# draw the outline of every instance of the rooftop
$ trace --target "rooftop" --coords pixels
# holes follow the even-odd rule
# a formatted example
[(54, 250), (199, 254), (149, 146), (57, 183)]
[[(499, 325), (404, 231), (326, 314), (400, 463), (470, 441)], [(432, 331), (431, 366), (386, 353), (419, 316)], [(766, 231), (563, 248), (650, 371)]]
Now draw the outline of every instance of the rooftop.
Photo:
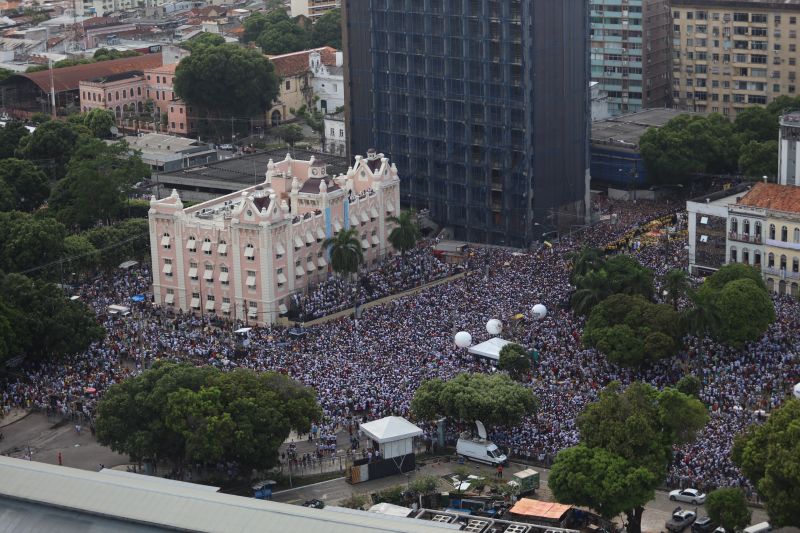
[(172, 153), (198, 146), (207, 146), (207, 145), (194, 139), (154, 133), (146, 133), (146, 134), (127, 136), (125, 138), (130, 147), (143, 151)]
[(309, 54), (314, 51), (320, 52), (322, 63), (329, 66), (335, 66), (336, 62), (336, 49), (328, 46), (324, 47), (279, 55), (267, 56), (274, 65), (276, 73), (283, 77), (298, 76), (309, 69)]
[(660, 127), (679, 115), (688, 113), (672, 109), (658, 108), (613, 117), (592, 123), (591, 140), (592, 144), (603, 144), (627, 148), (634, 150), (638, 148), (640, 137), (651, 127)]
[(762, 208), (791, 213), (800, 213), (800, 187), (770, 183), (757, 183), (752, 187), (750, 191), (739, 200), (738, 205)]

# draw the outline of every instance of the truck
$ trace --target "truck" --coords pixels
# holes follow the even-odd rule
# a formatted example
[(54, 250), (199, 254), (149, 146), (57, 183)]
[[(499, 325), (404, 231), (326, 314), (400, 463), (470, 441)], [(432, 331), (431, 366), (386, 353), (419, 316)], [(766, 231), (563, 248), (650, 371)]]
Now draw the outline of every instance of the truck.
[(466, 432), (461, 434), (457, 442), (456, 451), (460, 458), (462, 458), (495, 466), (500, 465), (507, 465), (508, 459), (493, 442), (487, 440), (487, 434), (484, 426), (480, 421), (476, 421), (478, 435), (477, 439)]
[(529, 468), (515, 473), (512, 476), (512, 480), (509, 481), (508, 484), (517, 488), (517, 495), (522, 495), (534, 492), (534, 491), (540, 487), (540, 475), (538, 471)]

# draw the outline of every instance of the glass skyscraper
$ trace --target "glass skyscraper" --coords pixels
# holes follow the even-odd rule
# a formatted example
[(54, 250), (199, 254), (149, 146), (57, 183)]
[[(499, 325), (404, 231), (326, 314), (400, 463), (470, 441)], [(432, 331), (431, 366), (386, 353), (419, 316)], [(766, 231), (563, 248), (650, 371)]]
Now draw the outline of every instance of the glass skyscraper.
[(588, 2), (582, 0), (343, 0), (346, 108), (350, 155), (375, 147), (397, 164), (401, 178), (401, 202), (407, 206), (430, 209), (431, 218), (452, 228), (454, 239), (522, 247), (529, 245), (544, 232), (581, 220), (587, 185), (587, 136), (589, 116)]

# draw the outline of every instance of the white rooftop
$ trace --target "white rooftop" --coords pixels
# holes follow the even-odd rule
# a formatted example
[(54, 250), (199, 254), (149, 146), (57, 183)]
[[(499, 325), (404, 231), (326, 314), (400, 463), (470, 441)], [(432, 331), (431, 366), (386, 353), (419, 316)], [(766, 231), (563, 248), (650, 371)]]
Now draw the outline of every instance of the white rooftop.
[(499, 362), (500, 352), (503, 347), (512, 343), (499, 337), (495, 337), (469, 348), (469, 353), (497, 361)]
[(422, 435), (423, 431), (412, 423), (401, 417), (394, 416), (391, 416), (369, 422), (360, 425), (360, 429), (371, 438), (381, 444), (395, 441)]

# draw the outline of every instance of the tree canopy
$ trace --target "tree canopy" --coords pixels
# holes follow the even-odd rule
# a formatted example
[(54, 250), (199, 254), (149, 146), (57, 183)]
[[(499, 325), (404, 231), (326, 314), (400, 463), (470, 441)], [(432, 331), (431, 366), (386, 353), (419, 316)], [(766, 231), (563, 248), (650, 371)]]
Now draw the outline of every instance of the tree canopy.
[(177, 68), (174, 83), (176, 94), (188, 103), (217, 116), (247, 117), (264, 113), (278, 95), (278, 80), (271, 62), (255, 50), (248, 50), (234, 44), (225, 44), (217, 46), (205, 46), (197, 48), (189, 57), (183, 59)]
[[(601, 392), (598, 401), (588, 405), (577, 421), (581, 437), (581, 445), (559, 452), (548, 484), (559, 502), (590, 506), (605, 516), (612, 516), (622, 510), (628, 517), (627, 530), (631, 533), (640, 533), (644, 504), (652, 498), (654, 489), (663, 481), (672, 460), (673, 448), (691, 441), (709, 418), (701, 401), (670, 388), (659, 391), (644, 383), (633, 382), (623, 392), (618, 382), (613, 382)], [(607, 479), (602, 479), (605, 471), (609, 473)]]
[(311, 41), (313, 47), (318, 47), (329, 46), (338, 50), (342, 50), (342, 27), (341, 10), (337, 8), (331, 10), (319, 17), (315, 20), (311, 30)]
[(112, 386), (98, 405), (97, 436), (99, 442), (138, 461), (168, 462), (179, 468), (188, 462), (232, 462), (246, 478), (253, 469), (262, 471), (276, 465), (278, 458), (278, 449), (293, 429), (301, 433), (309, 432), (312, 421), (320, 419), (321, 413), (314, 391), (281, 374), (240, 369), (225, 373), (213, 367), (201, 367), (159, 361), (150, 369), (138, 376)]
[(0, 182), (6, 186), (10, 194), (10, 202), (4, 206), (0, 195), (0, 210), (14, 210), (30, 212), (40, 208), (51, 192), (46, 175), (35, 165), (28, 161), (12, 158), (0, 159)]
[(764, 424), (753, 424), (742, 434), (735, 439), (732, 454), (732, 458), (742, 471), (756, 486), (760, 495), (766, 500), (766, 509), (773, 527), (795, 526), (800, 528), (800, 437), (800, 400), (788, 399), (780, 409), (774, 410)]
[(23, 123), (14, 121), (7, 123), (5, 127), (0, 128), (0, 159), (4, 159), (14, 157), (22, 139), (30, 135), (28, 130)]
[(651, 299), (653, 294), (653, 274), (651, 270), (643, 266), (632, 256), (625, 254), (618, 254), (608, 259), (604, 258), (591, 249), (586, 249), (573, 259), (574, 263), (573, 272), (571, 276), (572, 282), (577, 288), (571, 296), (571, 305), (577, 314), (589, 314), (592, 308), (613, 294), (640, 295), (646, 299)]
[(47, 121), (37, 127), (33, 134), (21, 138), (17, 152), (18, 156), (33, 162), (50, 176), (59, 179), (63, 178), (66, 173), (67, 166), (73, 154), (81, 144), (92, 137), (91, 133), (86, 127), (63, 121)]
[(515, 343), (511, 343), (506, 345), (500, 350), (497, 368), (508, 372), (512, 379), (519, 380), (529, 372), (530, 368), (530, 359), (524, 347)]
[[(283, 8), (267, 13), (263, 20), (257, 20), (256, 25), (264, 25), (256, 40), (265, 54), (278, 55), (308, 49), (311, 43), (311, 36), (305, 26), (297, 19), (291, 19)], [(245, 35), (247, 35), (247, 27), (245, 27)]]
[(713, 522), (728, 531), (734, 532), (741, 531), (750, 524), (751, 517), (751, 513), (748, 507), (744, 492), (738, 488), (721, 488), (713, 491), (709, 494), (705, 503), (706, 511)]
[(778, 142), (773, 140), (761, 142), (755, 141), (750, 141), (742, 146), (739, 158), (739, 165), (743, 174), (750, 177), (759, 178), (763, 176), (767, 176), (773, 178), (777, 175), (778, 167)]
[(496, 374), (492, 375), (463, 373), (448, 381), (437, 379), (425, 381), (416, 391), (412, 401), (411, 408), (416, 417), (423, 420), (429, 420), (442, 416), (469, 422), (479, 420), (487, 424), (512, 425), (516, 424), (526, 415), (533, 413), (539, 403), (531, 390), (515, 382), (506, 374)]
[(388, 239), (394, 248), (400, 251), (403, 256), (409, 251), (415, 247), (417, 242), (421, 236), (420, 230), (416, 222), (416, 212), (412, 209), (402, 211), (399, 217), (387, 217), (386, 221), (394, 226), (388, 235)]
[(115, 126), (115, 117), (112, 111), (99, 108), (95, 108), (84, 114), (82, 122), (95, 137), (102, 139), (109, 139), (112, 135), (111, 128)]
[(340, 231), (335, 237), (326, 238), (322, 244), (322, 248), (329, 248), (332, 269), (337, 273), (342, 276), (352, 275), (358, 272), (358, 268), (363, 261), (363, 252), (356, 227)]
[(3, 230), (0, 234), (0, 271), (9, 272), (19, 272), (52, 263), (60, 258), (66, 233), (64, 226), (52, 218), (34, 216), (27, 213), (14, 211), (0, 213), (0, 226)]

